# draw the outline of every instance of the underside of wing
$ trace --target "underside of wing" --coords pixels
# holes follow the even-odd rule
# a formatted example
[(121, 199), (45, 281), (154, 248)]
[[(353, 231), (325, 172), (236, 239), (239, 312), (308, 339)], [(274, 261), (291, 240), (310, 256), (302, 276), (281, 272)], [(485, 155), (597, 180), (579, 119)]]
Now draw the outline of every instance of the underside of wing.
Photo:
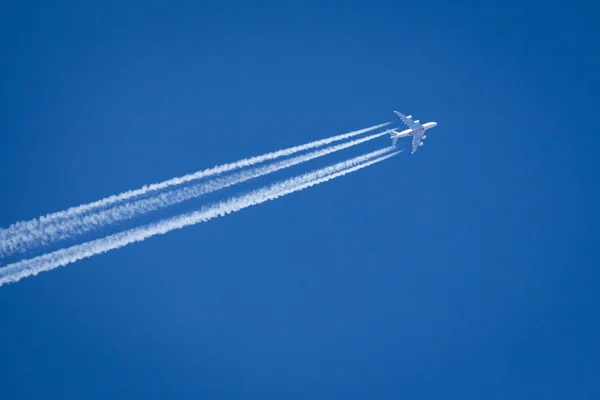
[(412, 145), (412, 149), (411, 154), (414, 154), (418, 148), (421, 142), (423, 134), (421, 133), (422, 134), (415, 135), (413, 136)]
[(414, 130), (418, 129), (422, 127), (422, 125), (414, 121), (409, 117), (411, 116), (408, 117), (397, 111), (394, 111), (407, 127)]

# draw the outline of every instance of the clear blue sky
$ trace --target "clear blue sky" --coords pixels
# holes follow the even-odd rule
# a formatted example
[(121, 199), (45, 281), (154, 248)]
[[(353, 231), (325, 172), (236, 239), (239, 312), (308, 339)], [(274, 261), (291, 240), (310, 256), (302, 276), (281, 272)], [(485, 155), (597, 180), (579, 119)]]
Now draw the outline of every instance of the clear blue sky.
[[(96, 6), (69, 1), (4, 3), (0, 9), (0, 226), (211, 166), (391, 120), (393, 108), (439, 124), (423, 148), (327, 184), (220, 219), (149, 240), (0, 288), (0, 399), (182, 398), (243, 399), (369, 398), (378, 399), (579, 399), (600, 397), (599, 251), (597, 246), (599, 161), (599, 96), (598, 7), (593, 2), (509, 1), (501, 2), (307, 2), (293, 6), (243, 2), (105, 2)], [(349, 156), (389, 144), (385, 139), (345, 153)]]

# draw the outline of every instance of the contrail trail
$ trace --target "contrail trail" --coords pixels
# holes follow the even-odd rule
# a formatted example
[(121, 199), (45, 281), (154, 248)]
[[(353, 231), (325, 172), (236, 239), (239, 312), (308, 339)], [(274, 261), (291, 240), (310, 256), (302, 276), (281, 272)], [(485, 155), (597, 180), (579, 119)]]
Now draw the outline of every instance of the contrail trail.
[(206, 177), (212, 176), (286, 156), (351, 138), (389, 125), (391, 122), (381, 124), (339, 135), (276, 151), (226, 164), (216, 166), (212, 168), (157, 183), (144, 186), (139, 189), (127, 191), (116, 195), (112, 195), (100, 200), (43, 216), (27, 221), (21, 221), (13, 224), (5, 229), (0, 229), (0, 241), (19, 232), (37, 229), (41, 226), (52, 222), (58, 219), (66, 219), (81, 215), (92, 210), (105, 207), (109, 205), (151, 192), (165, 189), (171, 186), (177, 185)]
[(153, 236), (165, 234), (171, 231), (200, 223), (284, 196), (353, 172), (395, 156), (402, 151), (391, 152), (395, 147), (389, 147), (292, 178), (274, 184), (270, 186), (219, 202), (211, 206), (207, 206), (198, 211), (163, 220), (159, 222), (136, 228), (99, 239), (50, 253), (30, 259), (17, 262), (0, 269), (0, 286), (7, 283), (16, 282), (26, 277), (67, 265), (74, 262), (137, 242), (142, 241)]
[(108, 225), (116, 222), (131, 219), (144, 214), (161, 209), (222, 189), (302, 163), (378, 138), (388, 133), (383, 132), (337, 145), (332, 146), (286, 160), (255, 168), (225, 177), (167, 192), (160, 193), (152, 197), (127, 203), (86, 215), (81, 218), (75, 218), (57, 221), (53, 224), (0, 241), (0, 258), (26, 251), (39, 246), (44, 246), (82, 234)]

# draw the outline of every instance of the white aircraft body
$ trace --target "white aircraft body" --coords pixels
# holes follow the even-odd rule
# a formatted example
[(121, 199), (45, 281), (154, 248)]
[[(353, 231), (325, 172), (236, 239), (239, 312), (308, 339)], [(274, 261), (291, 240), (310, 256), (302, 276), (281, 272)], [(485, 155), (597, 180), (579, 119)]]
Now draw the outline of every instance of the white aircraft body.
[(412, 149), (411, 154), (415, 153), (419, 146), (423, 146), (424, 142), (421, 141), (426, 139), (425, 131), (438, 125), (436, 122), (429, 122), (421, 125), (419, 120), (412, 120), (412, 115), (406, 116), (397, 111), (394, 111), (408, 128), (408, 129), (399, 132), (392, 130), (391, 135), (392, 140), (394, 147), (398, 139), (404, 137), (412, 136)]

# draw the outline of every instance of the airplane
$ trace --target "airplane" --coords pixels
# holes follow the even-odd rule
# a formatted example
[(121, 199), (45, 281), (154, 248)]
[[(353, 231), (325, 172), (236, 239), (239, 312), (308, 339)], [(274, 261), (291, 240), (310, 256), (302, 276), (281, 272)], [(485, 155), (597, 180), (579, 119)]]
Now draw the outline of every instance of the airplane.
[(412, 120), (412, 115), (406, 116), (401, 113), (397, 111), (394, 111), (400, 118), (408, 128), (408, 129), (399, 132), (392, 130), (391, 132), (391, 136), (394, 147), (398, 139), (404, 137), (412, 136), (412, 149), (411, 154), (414, 154), (419, 147), (425, 144), (421, 141), (426, 139), (425, 131), (438, 125), (436, 122), (429, 122), (421, 125), (419, 120)]

